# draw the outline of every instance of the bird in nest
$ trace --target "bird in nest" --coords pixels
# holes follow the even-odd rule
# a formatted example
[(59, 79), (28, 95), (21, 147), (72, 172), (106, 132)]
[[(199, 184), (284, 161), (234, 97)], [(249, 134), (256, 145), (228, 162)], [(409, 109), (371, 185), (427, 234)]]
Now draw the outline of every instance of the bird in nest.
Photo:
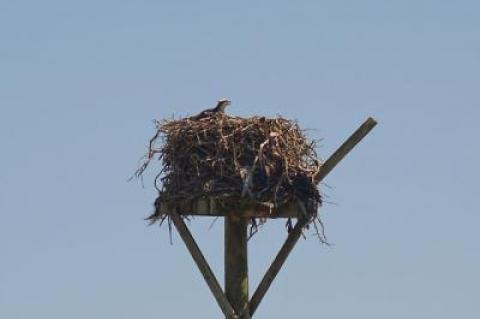
[(231, 102), (231, 101), (225, 98), (223, 98), (219, 100), (218, 99), (217, 104), (214, 108), (210, 108), (205, 110), (194, 116), (190, 117), (190, 119), (195, 120), (199, 120), (208, 117), (212, 116), (218, 113), (225, 113), (225, 108), (232, 103)]

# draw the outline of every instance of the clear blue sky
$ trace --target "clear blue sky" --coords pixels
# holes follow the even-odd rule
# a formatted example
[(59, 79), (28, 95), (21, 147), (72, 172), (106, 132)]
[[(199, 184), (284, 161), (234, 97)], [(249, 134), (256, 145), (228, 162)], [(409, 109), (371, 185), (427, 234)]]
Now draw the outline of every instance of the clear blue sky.
[[(369, 115), (376, 117), (380, 125), (328, 176), (324, 190), (333, 204), (325, 204), (321, 211), (332, 247), (321, 246), (309, 232), (307, 240), (300, 241), (257, 313), (257, 318), (436, 318), (477, 318), (480, 312), (479, 188), (480, 46), (480, 5), (478, 1), (246, 1), (3, 1), (0, 5), (0, 317), (9, 319), (152, 318), (223, 318), (220, 311), (177, 234), (171, 247), (166, 228), (147, 227), (142, 219), (149, 214), (155, 194), (148, 174), (145, 189), (137, 182), (126, 183), (144, 151), (147, 139), (153, 132), (152, 118), (193, 114), (224, 96), (232, 98), (231, 113), (244, 116), (257, 114), (295, 118), (316, 137), (325, 138), (319, 152), (325, 158)], [(251, 241), (250, 264), (253, 290), (286, 234), (282, 222), (271, 222)], [(210, 220), (196, 219), (191, 226), (219, 278), (223, 279), (222, 221), (208, 231)]]

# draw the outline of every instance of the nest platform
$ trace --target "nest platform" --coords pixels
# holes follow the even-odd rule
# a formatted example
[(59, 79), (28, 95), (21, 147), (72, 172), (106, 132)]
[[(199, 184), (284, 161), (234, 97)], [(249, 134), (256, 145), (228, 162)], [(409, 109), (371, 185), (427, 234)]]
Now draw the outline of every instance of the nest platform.
[[(323, 201), (317, 186), (355, 146), (370, 132), (377, 123), (373, 118), (369, 118), (323, 163), (315, 152), (315, 142), (307, 139), (297, 123), (280, 117), (276, 118), (254, 117), (248, 118), (234, 117), (209, 111), (209, 116), (197, 116), (175, 120), (156, 121), (156, 134), (151, 138), (145, 160), (136, 173), (139, 177), (154, 160), (160, 160), (161, 166), (155, 178), (155, 185), (159, 193), (154, 204), (154, 213), (146, 219), (153, 223), (168, 220), (169, 226), (174, 225), (189, 251), (222, 311), (226, 319), (251, 319), (278, 273), (306, 228), (313, 224), (321, 241), (326, 243), (322, 225), (317, 212)], [(249, 292), (247, 245), (258, 218), (262, 221), (271, 218), (287, 218), (288, 235), (250, 299)], [(214, 216), (223, 216), (225, 227), (225, 289), (223, 290), (184, 220), (187, 215)], [(292, 218), (298, 219), (293, 227)], [(322, 226), (320, 233), (316, 221)], [(246, 232), (250, 223), (250, 235)]]
[[(185, 199), (172, 202), (158, 201), (155, 204), (155, 216), (165, 216), (176, 209), (180, 215), (191, 215), (217, 217), (232, 215), (244, 218), (296, 218), (308, 215), (305, 207), (303, 203), (298, 201), (287, 202), (278, 207), (271, 203), (258, 203), (252, 202), (240, 205), (233, 209), (230, 207), (225, 207), (224, 201), (220, 201), (213, 198), (202, 198), (190, 200)], [(242, 199), (237, 200), (229, 199), (234, 203), (241, 203)], [(149, 217), (151, 220), (153, 217)]]
[(204, 118), (184, 118), (176, 120), (156, 121), (156, 132), (150, 141), (145, 161), (136, 174), (141, 175), (154, 158), (161, 161), (161, 168), (155, 179), (158, 196), (155, 202), (155, 211), (148, 219), (152, 222), (161, 221), (174, 210), (183, 215), (223, 216), (232, 215), (254, 218), (288, 218), (304, 216), (310, 219), (315, 218), (322, 201), (318, 187), (322, 162), (315, 152), (316, 142), (306, 138), (305, 133), (296, 122), (281, 117), (269, 118), (256, 116), (247, 118), (230, 116), (222, 113), (218, 113)]

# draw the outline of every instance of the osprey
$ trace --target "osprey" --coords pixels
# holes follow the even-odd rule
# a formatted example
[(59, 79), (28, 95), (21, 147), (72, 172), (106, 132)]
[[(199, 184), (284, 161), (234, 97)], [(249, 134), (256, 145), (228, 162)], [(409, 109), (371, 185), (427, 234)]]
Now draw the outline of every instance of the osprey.
[(217, 113), (224, 113), (227, 106), (231, 104), (231, 101), (225, 98), (223, 98), (217, 101), (217, 105), (213, 108), (207, 109), (194, 116), (190, 117), (190, 119), (195, 120), (199, 120), (213, 115)]

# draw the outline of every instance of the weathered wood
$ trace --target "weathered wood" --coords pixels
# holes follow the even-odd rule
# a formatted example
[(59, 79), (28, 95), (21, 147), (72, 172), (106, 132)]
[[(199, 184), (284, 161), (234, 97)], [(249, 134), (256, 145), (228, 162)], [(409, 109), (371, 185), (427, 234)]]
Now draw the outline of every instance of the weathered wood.
[[(213, 198), (199, 198), (201, 199), (189, 200), (181, 200), (169, 203), (162, 203), (159, 209), (162, 214), (167, 214), (177, 208), (181, 215), (192, 215), (203, 216), (220, 217), (225, 216), (231, 213), (231, 209), (222, 208), (219, 201)], [(247, 205), (236, 211), (237, 216), (248, 219), (253, 218), (297, 218), (299, 209), (296, 203), (287, 203), (277, 208), (272, 203), (256, 204)]]
[(324, 162), (320, 169), (319, 174), (315, 175), (315, 180), (317, 183), (323, 180), (342, 159), (376, 126), (377, 122), (373, 118), (369, 117), (340, 147), (330, 156), (328, 160)]
[(271, 284), (280, 270), (287, 258), (290, 253), (301, 236), (303, 228), (308, 222), (309, 220), (301, 219), (298, 220), (293, 229), (289, 234), (285, 242), (276, 256), (273, 262), (264, 276), (262, 280), (253, 295), (249, 304), (249, 308), (250, 316), (254, 316), (253, 315), (269, 288)]
[(232, 306), (223, 292), (215, 276), (189, 230), (187, 226), (176, 210), (169, 213), (172, 220), (180, 235), (197, 265), (220, 307), (225, 315), (229, 319), (234, 319), (238, 318)]
[[(302, 230), (308, 221), (303, 219), (299, 219), (275, 258), (273, 262), (262, 279), (258, 287), (254, 293), (249, 304), (250, 310), (250, 314), (252, 317), (273, 281), (300, 237), (302, 233)], [(374, 119), (370, 117), (333, 153), (323, 165), (319, 173), (316, 177), (316, 182), (321, 182), (344, 157), (370, 132), (377, 123)], [(303, 205), (302, 210), (306, 209)]]
[(238, 319), (250, 319), (250, 313), (248, 309), (249, 300), (247, 243), (247, 232), (248, 220), (244, 218), (239, 218), (235, 215), (225, 217), (225, 292), (227, 298), (237, 314), (240, 314)]

